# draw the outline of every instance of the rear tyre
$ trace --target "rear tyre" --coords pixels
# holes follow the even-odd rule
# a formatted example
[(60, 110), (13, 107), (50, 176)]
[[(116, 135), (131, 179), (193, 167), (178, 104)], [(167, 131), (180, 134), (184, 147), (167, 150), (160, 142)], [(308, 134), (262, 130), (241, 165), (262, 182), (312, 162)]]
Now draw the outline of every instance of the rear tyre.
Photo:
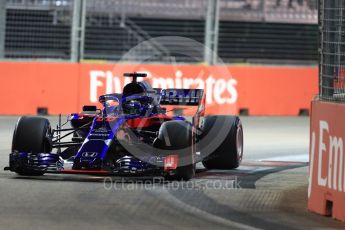
[[(24, 116), (19, 119), (16, 125), (13, 136), (12, 145), (12, 152), (22, 152), (34, 154), (43, 153), (47, 153), (51, 152), (52, 148), (51, 141), (51, 127), (48, 119), (37, 117), (26, 117)], [(29, 176), (43, 175), (43, 172), (35, 171), (24, 169), (17, 169), (17, 173), (21, 175), (31, 175)]]
[[(239, 167), (243, 157), (243, 129), (242, 124), (239, 117), (233, 116), (210, 116), (206, 117), (201, 128), (202, 130), (201, 142), (200, 143), (201, 149), (201, 153), (205, 155), (203, 152), (211, 151), (206, 149), (212, 143), (218, 142), (219, 145), (215, 147), (212, 151), (208, 153), (204, 160), (202, 162), (205, 168), (210, 169), (234, 169)], [(219, 137), (218, 132), (227, 132), (221, 135), (223, 140), (217, 140)]]
[(162, 124), (159, 131), (158, 137), (156, 141), (154, 147), (163, 150), (162, 153), (166, 156), (172, 154), (178, 154), (178, 164), (177, 168), (173, 172), (173, 174), (169, 174), (165, 176), (166, 179), (171, 180), (190, 180), (194, 176), (195, 172), (194, 154), (195, 150), (193, 138), (192, 128), (191, 124), (184, 121), (167, 121)]

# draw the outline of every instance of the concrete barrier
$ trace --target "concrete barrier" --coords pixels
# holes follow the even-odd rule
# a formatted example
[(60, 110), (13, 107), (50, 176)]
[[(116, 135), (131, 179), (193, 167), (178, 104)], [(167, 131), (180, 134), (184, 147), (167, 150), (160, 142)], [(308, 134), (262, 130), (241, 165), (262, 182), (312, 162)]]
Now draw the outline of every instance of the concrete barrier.
[(308, 193), (308, 206), (309, 210), (323, 215), (330, 216), (341, 221), (345, 221), (345, 167), (344, 150), (345, 124), (344, 120), (345, 116), (345, 105), (327, 102), (313, 101), (312, 103), (311, 124), (310, 147), (310, 177)]

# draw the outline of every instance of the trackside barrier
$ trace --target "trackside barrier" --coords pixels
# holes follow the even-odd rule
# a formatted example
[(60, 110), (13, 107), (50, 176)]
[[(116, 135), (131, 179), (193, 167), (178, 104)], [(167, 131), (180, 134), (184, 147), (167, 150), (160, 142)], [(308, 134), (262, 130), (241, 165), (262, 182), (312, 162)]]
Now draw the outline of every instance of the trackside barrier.
[[(206, 93), (206, 114), (238, 114), (241, 110), (251, 115), (297, 115), (301, 112), (309, 109), (311, 100), (317, 92), (317, 81), (318, 71), (317, 67), (252, 66), (212, 66), (198, 65), (126, 64), (51, 63), (31, 62), (0, 62), (0, 74), (1, 78), (0, 91), (0, 115), (36, 114), (38, 109), (48, 108), (48, 113), (52, 115), (61, 113), (66, 114), (80, 110), (83, 105), (97, 105), (98, 96), (105, 93), (120, 92), (125, 82), (121, 74), (132, 71), (148, 73), (148, 79), (155, 88), (204, 88)], [(182, 112), (188, 114), (187, 109)]]
[(345, 168), (344, 149), (345, 127), (344, 116), (345, 118), (345, 106), (344, 104), (316, 101), (312, 102), (311, 124), (310, 147), (310, 174), (308, 194), (308, 208), (312, 211), (324, 215), (331, 216), (336, 219), (343, 221), (345, 221)]

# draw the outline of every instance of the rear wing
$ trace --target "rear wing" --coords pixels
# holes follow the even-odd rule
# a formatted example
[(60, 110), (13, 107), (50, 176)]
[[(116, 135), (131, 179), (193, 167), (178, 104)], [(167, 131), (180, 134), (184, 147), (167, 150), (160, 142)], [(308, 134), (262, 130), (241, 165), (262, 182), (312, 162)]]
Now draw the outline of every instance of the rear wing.
[(199, 106), (202, 102), (204, 94), (204, 90), (200, 89), (164, 89), (162, 90), (156, 89), (160, 95), (160, 104), (163, 105), (178, 105), (195, 106)]
[[(160, 105), (174, 105), (179, 106), (177, 105), (190, 106), (199, 106), (204, 104), (204, 97), (205, 97), (203, 89), (162, 89), (156, 88), (152, 91), (146, 92), (142, 94), (136, 94), (143, 96), (148, 96), (152, 97), (156, 99)], [(103, 103), (108, 100), (116, 100), (121, 101), (123, 95), (115, 93), (113, 94), (107, 94), (99, 96), (99, 103)]]

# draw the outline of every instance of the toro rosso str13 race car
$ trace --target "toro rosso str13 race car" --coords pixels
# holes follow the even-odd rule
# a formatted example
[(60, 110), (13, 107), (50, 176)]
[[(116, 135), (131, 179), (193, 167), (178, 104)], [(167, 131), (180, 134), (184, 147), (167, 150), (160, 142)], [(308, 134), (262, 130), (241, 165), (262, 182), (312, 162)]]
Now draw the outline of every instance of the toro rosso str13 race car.
[[(9, 157), (9, 166), (4, 169), (26, 176), (36, 176), (48, 173), (67, 173), (128, 176), (161, 176), (174, 180), (189, 180), (194, 176), (196, 163), (202, 162), (206, 169), (233, 169), (238, 167), (242, 159), (243, 153), (243, 131), (240, 119), (235, 116), (204, 116), (205, 110), (205, 98), (204, 91), (200, 89), (153, 89), (147, 81), (137, 81), (137, 77), (147, 77), (142, 73), (127, 73), (124, 77), (131, 77), (132, 81), (123, 88), (122, 94), (108, 94), (100, 96), (99, 101), (102, 105), (102, 109), (98, 109), (94, 106), (84, 106), (82, 112), (71, 114), (63, 125), (59, 116), (59, 125), (53, 130), (48, 119), (39, 117), (20, 117), (16, 125), (13, 136), (12, 147)], [(179, 106), (194, 106), (196, 111), (191, 120), (181, 116), (167, 116), (167, 107)]]

